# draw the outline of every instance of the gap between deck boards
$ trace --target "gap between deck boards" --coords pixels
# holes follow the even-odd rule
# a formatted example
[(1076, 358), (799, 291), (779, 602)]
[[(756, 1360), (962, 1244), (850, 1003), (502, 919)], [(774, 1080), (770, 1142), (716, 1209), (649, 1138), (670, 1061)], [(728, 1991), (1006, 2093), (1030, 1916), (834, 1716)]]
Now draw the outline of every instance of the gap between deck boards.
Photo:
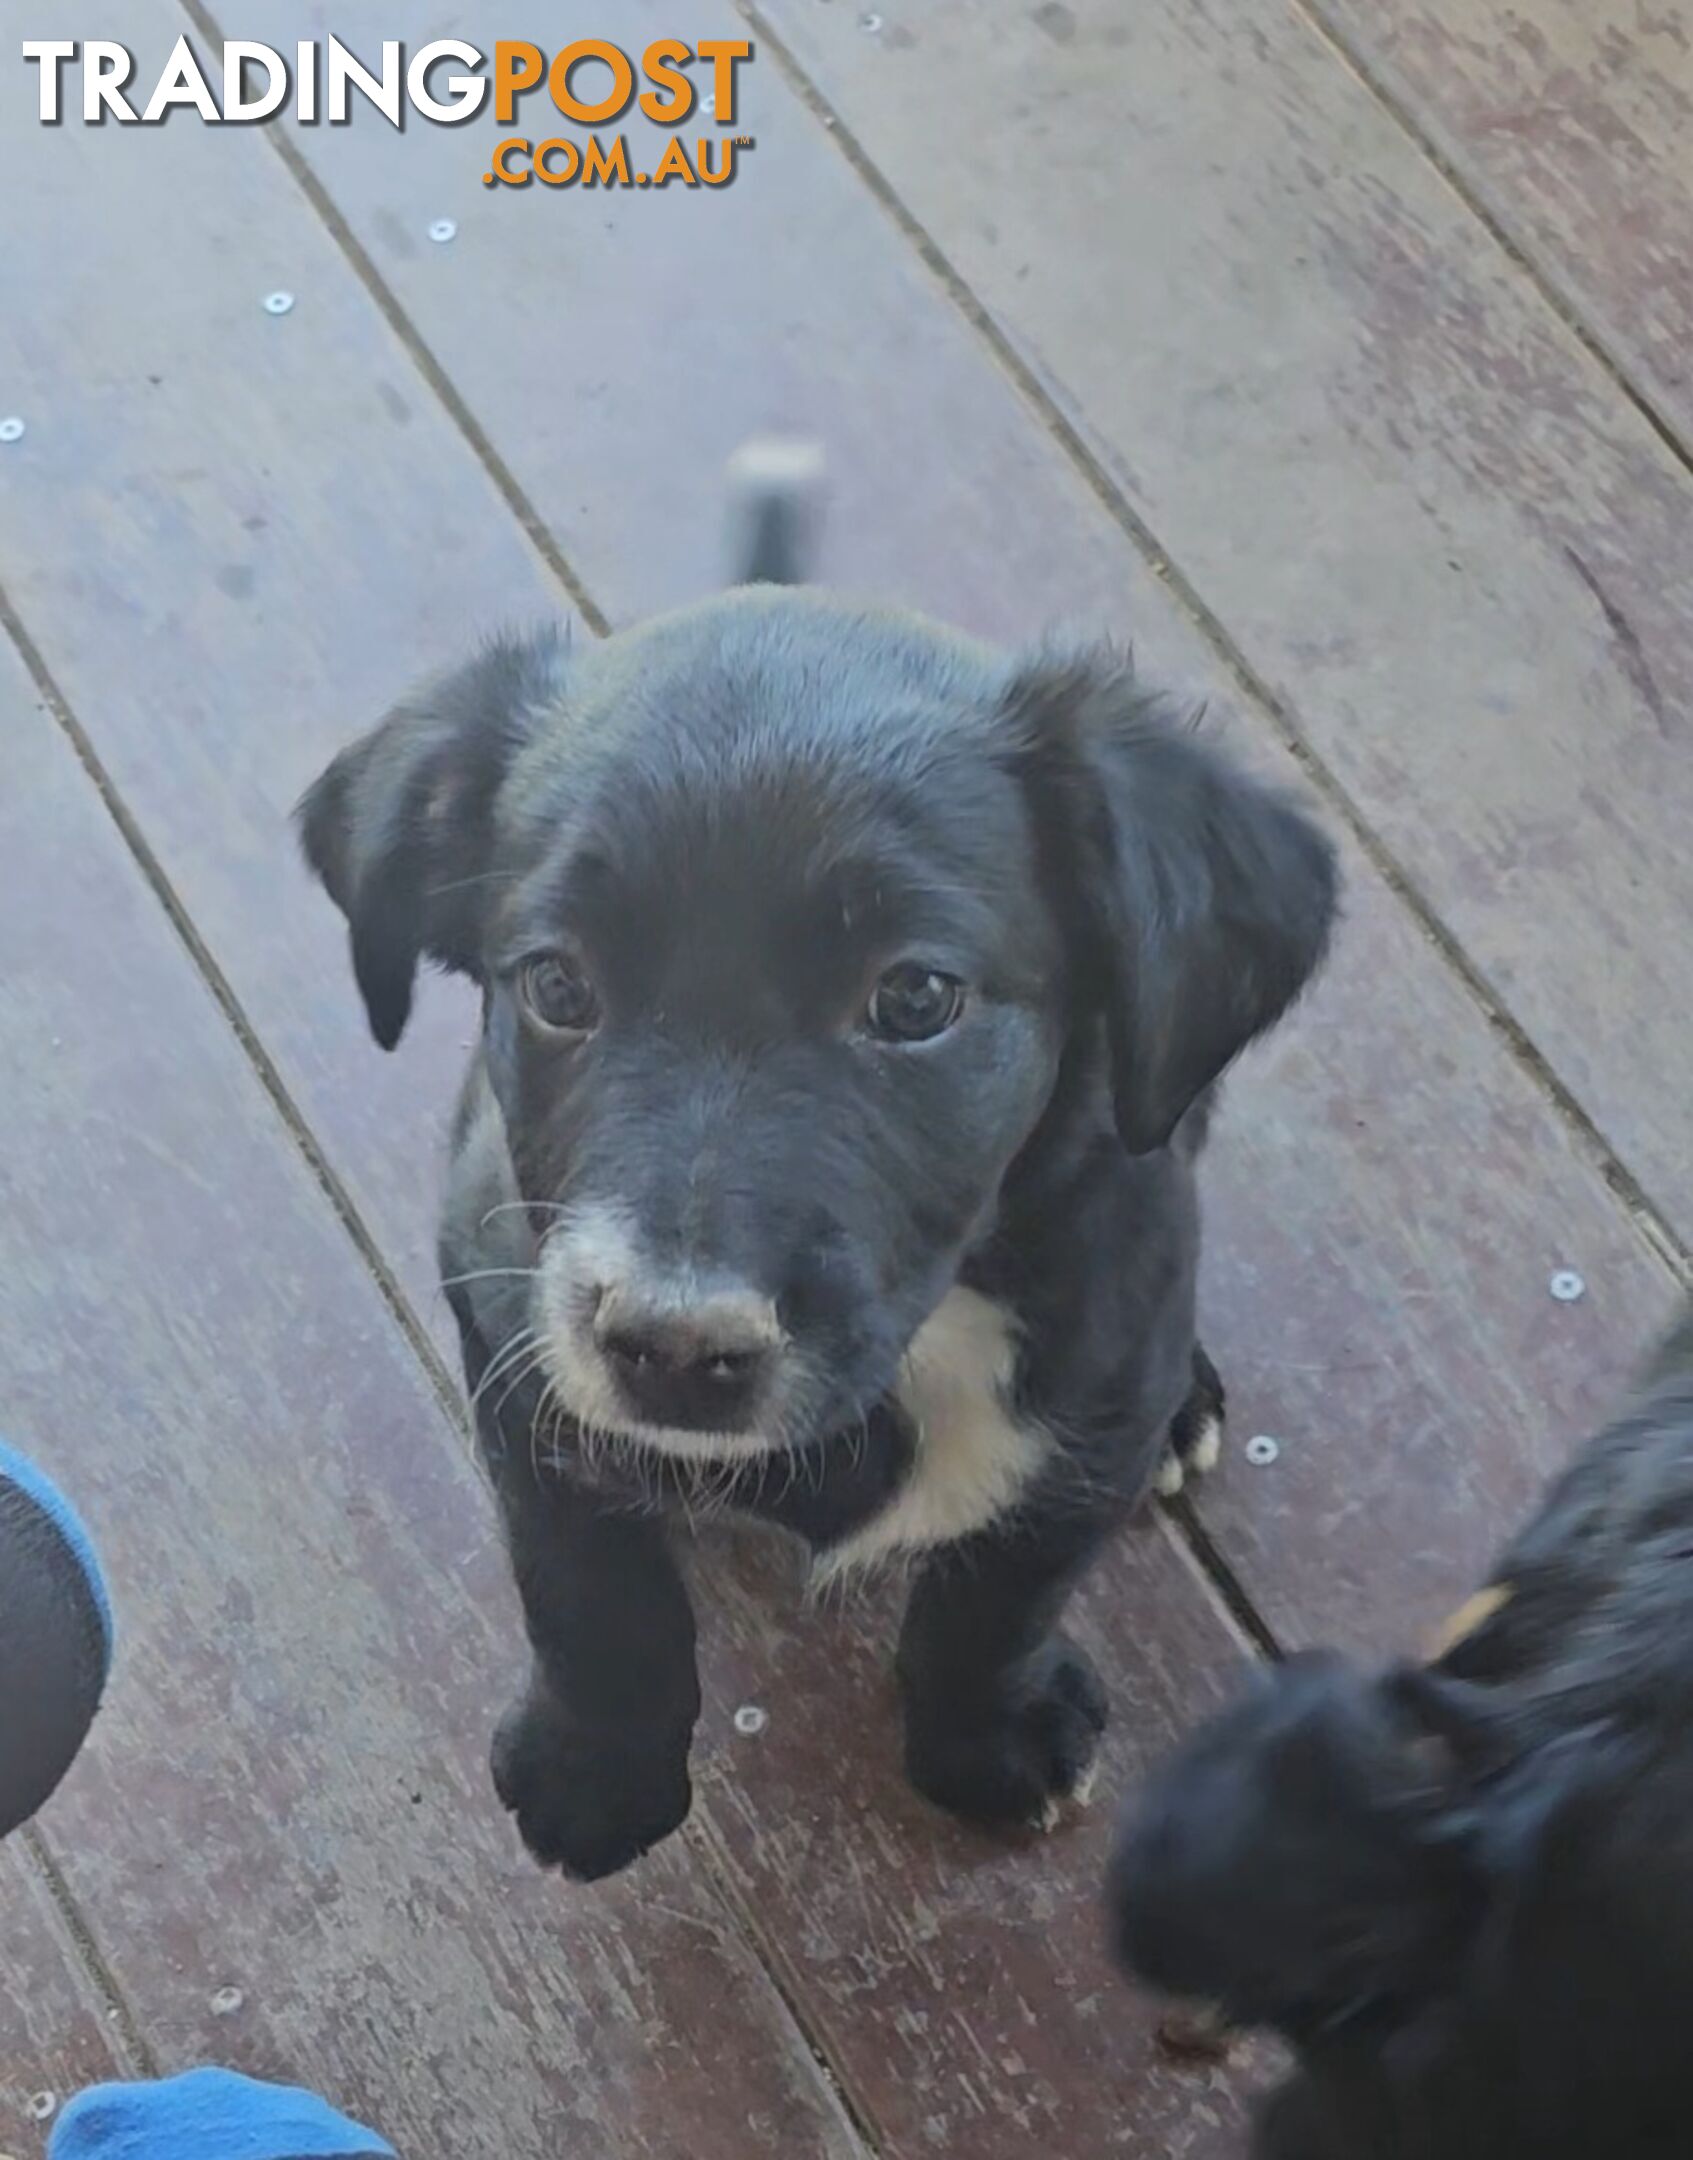
[(1518, 239), (1503, 214), (1494, 210), (1454, 157), (1445, 152), (1405, 98), (1399, 96), (1351, 32), (1342, 27), (1323, 0), (1289, 0), (1292, 7), (1402, 133), (1589, 356), (1680, 465), (1693, 475), (1693, 450), (1625, 362), (1587, 318), (1531, 243)]

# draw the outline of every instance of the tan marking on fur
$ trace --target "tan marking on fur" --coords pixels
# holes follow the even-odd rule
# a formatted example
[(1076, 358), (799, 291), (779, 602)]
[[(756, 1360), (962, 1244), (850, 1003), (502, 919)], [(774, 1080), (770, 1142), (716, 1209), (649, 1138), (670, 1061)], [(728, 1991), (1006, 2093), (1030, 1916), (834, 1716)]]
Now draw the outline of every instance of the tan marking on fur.
[(1426, 1649), (1426, 1663), (1437, 1663), (1470, 1637), (1509, 1603), (1515, 1588), (1509, 1584), (1487, 1586), (1467, 1600), (1435, 1633)]
[(1016, 1358), (1013, 1324), (1005, 1309), (974, 1290), (956, 1286), (918, 1332), (907, 1353), (895, 1394), (917, 1434), (915, 1458), (907, 1483), (882, 1512), (818, 1562), (817, 1579), (826, 1583), (851, 1570), (960, 1538), (984, 1527), (1014, 1505), (1047, 1458), (1051, 1443), (1044, 1431), (1018, 1418), (1009, 1403)]

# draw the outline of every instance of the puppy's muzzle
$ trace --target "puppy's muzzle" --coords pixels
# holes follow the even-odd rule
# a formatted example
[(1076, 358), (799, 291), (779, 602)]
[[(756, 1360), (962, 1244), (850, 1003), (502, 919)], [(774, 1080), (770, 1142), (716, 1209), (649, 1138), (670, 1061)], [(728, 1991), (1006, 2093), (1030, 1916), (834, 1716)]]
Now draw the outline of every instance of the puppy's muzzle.
[(597, 1288), (591, 1325), (595, 1345), (631, 1414), (646, 1424), (698, 1431), (735, 1431), (752, 1422), (766, 1396), (781, 1337), (769, 1304), (751, 1294), (723, 1293), (684, 1303), (665, 1301), (632, 1285), (609, 1284)]

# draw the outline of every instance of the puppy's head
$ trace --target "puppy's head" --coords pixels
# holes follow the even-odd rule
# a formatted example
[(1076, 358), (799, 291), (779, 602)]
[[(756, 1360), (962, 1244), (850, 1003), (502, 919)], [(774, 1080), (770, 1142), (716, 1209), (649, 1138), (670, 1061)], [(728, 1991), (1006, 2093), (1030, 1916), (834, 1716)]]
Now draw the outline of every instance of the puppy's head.
[(1331, 1654), (1294, 1658), (1189, 1739), (1126, 1814), (1113, 1861), (1109, 1904), (1120, 1958), (1135, 1975), (1161, 1991), (1217, 2005), (1234, 2024), (1268, 2026), (1299, 2042), (1341, 2033), (1361, 2020), (1403, 2025), (1460, 1984), (1474, 1954), (1501, 1943), (1521, 1900), (1545, 1877), (1554, 1836), (1563, 1836), (1620, 1767), (1612, 1742), (1592, 1730), (1522, 1749), (1508, 1702), (1415, 1667), (1370, 1676)]
[(301, 809), (307, 856), (349, 920), (355, 971), (379, 1042), (399, 1039), (421, 957), (472, 975), (484, 990), (486, 1063), (527, 1217), (536, 1325), (558, 1397), (581, 1423), (675, 1452), (717, 1457), (806, 1442), (852, 1424), (890, 1387), (901, 1355), (993, 1218), (1002, 1180), (1044, 1115), (1066, 1052), (1107, 1062), (1123, 1141), (1136, 1151), (1162, 1146), (1191, 1101), (1286, 1004), (1318, 961), (1333, 904), (1330, 853), (1301, 817), (1163, 717), (1117, 661), (1022, 666), (919, 621), (764, 584), (571, 653), (556, 638), (501, 645), (406, 703), (329, 767)]

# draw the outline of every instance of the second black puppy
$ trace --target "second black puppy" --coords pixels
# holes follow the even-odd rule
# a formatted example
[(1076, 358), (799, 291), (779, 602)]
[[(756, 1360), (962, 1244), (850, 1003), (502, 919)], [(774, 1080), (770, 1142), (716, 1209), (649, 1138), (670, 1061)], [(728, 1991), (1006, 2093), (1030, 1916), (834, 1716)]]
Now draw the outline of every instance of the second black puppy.
[(1297, 1658), (1187, 1744), (1134, 1810), (1119, 1849), (1112, 1896), (1126, 1962), (1156, 1987), (1217, 2005), (1232, 2023), (1272, 2027), (1297, 2046), (1300, 2068), (1269, 2100), (1253, 2143), (1262, 2160), (1681, 2160), (1693, 2147), (1693, 2062), (1685, 2027), (1693, 1986), (1693, 1310), (1664, 1348), (1631, 1410), (1583, 1453), (1462, 1615), (1436, 1665), (1367, 1674), (1332, 1656)]
[[(1300, 814), (1166, 716), (1118, 658), (1011, 658), (912, 617), (760, 584), (576, 651), (552, 637), (500, 645), (412, 698), (332, 764), (302, 808), (308, 857), (350, 922), (353, 962), (379, 1042), (400, 1038), (423, 957), (479, 983), (485, 1020), (455, 1128), (441, 1256), (535, 1653), (530, 1686), (496, 1741), (495, 1778), (535, 1855), (584, 1878), (618, 1869), (682, 1822), (698, 1701), (692, 1610), (669, 1542), (671, 1517), (722, 1503), (798, 1532), (828, 1571), (907, 1553), (917, 1568), (899, 1655), (911, 1776), (938, 1803), (988, 1822), (1039, 1821), (1084, 1778), (1104, 1720), (1097, 1679), (1056, 1627), (1070, 1585), (1161, 1460), (1215, 1428), (1222, 1391), (1195, 1339), (1196, 1159), (1212, 1083), (1303, 987), (1323, 952), (1335, 900), (1331, 850)], [(768, 576), (792, 507), (768, 497), (747, 560)]]

